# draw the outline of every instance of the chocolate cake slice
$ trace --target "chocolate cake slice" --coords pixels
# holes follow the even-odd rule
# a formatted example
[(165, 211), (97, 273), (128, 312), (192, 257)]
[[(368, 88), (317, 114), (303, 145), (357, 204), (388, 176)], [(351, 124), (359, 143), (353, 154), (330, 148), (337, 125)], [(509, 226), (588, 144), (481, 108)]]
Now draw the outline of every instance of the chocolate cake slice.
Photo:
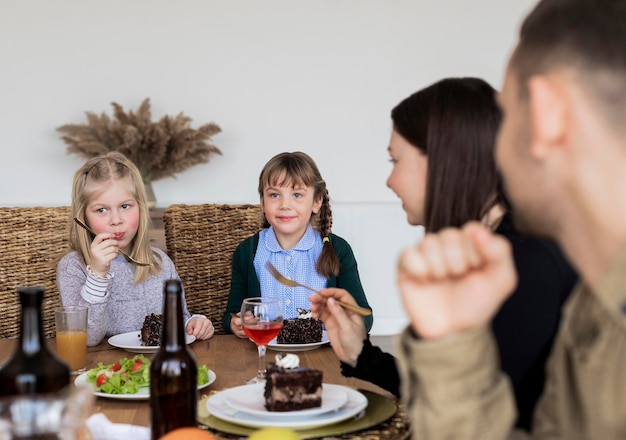
[(141, 331), (141, 338), (143, 345), (148, 346), (159, 346), (161, 343), (161, 338), (163, 323), (163, 315), (159, 314), (150, 314), (145, 317)]
[(311, 318), (311, 312), (308, 310), (304, 310), (299, 308), (298, 311), (299, 314), (297, 318), (287, 319), (283, 321), (283, 327), (277, 337), (277, 344), (304, 344), (321, 342), (322, 338), (322, 321)]
[(306, 409), (320, 407), (322, 402), (322, 385), (323, 373), (319, 370), (299, 367), (295, 368), (283, 368), (272, 362), (267, 370), (264, 395), (265, 399), (265, 408), (269, 411), (281, 412), (301, 410)]

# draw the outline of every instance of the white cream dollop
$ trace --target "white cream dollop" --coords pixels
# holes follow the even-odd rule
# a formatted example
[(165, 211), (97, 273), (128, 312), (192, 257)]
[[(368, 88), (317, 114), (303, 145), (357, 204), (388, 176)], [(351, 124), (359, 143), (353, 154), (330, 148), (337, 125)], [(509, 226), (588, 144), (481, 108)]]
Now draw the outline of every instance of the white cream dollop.
[(311, 310), (306, 310), (298, 308), (298, 316), (296, 316), (300, 319), (310, 319), (312, 318), (312, 314)]
[(299, 368), (299, 359), (298, 355), (290, 353), (285, 354), (277, 354), (275, 360), (276, 358), (276, 365), (282, 368), (287, 369)]

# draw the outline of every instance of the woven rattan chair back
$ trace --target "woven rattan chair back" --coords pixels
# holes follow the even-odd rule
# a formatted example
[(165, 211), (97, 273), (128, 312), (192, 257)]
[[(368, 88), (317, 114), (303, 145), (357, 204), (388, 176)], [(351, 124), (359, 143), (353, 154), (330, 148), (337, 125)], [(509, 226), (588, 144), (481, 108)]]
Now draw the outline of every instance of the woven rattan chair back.
[(167, 251), (174, 263), (184, 286), (186, 301), (190, 312), (203, 314), (212, 320), (216, 334), (225, 334), (221, 322), (226, 306), (230, 288), (232, 255), (239, 242), (262, 229), (262, 216), (260, 206), (247, 204), (242, 205), (206, 204), (193, 205), (175, 204), (165, 209), (163, 216)]
[(55, 328), (54, 321), (54, 308), (60, 304), (58, 291), (56, 285), (56, 263), (59, 257), (69, 250), (68, 233), (70, 214), (70, 207), (36, 207), (0, 208), (0, 304), (2, 316), (2, 325), (0, 325), (0, 338), (18, 337), (20, 325), (20, 307), (17, 288), (29, 286), (41, 286), (45, 288), (42, 310), (44, 337), (53, 337)]

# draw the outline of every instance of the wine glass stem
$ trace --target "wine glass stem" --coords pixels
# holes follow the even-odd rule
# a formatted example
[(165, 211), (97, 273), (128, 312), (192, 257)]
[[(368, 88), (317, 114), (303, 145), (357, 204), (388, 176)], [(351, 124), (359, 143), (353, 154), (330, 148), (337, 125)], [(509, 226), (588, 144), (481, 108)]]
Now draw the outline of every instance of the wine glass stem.
[(259, 361), (259, 367), (257, 377), (260, 380), (264, 380), (266, 371), (265, 364), (266, 345), (258, 345)]

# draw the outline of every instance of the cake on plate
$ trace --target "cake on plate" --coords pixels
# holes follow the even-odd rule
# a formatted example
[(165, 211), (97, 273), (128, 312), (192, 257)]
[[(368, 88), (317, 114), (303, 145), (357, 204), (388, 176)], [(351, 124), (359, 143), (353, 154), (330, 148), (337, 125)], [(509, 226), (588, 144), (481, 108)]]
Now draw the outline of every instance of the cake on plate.
[(304, 344), (321, 342), (322, 338), (322, 321), (312, 318), (311, 311), (298, 308), (298, 318), (287, 319), (283, 321), (283, 327), (277, 337), (277, 344)]
[(161, 342), (161, 337), (163, 325), (163, 315), (159, 314), (150, 314), (145, 317), (144, 320), (141, 331), (141, 341), (144, 346), (159, 346)]
[(294, 354), (278, 354), (275, 363), (270, 364), (267, 370), (264, 394), (265, 400), (265, 408), (269, 411), (283, 412), (300, 410), (320, 407), (322, 403), (322, 386), (323, 372), (316, 369), (304, 368), (299, 366), (299, 357)]

